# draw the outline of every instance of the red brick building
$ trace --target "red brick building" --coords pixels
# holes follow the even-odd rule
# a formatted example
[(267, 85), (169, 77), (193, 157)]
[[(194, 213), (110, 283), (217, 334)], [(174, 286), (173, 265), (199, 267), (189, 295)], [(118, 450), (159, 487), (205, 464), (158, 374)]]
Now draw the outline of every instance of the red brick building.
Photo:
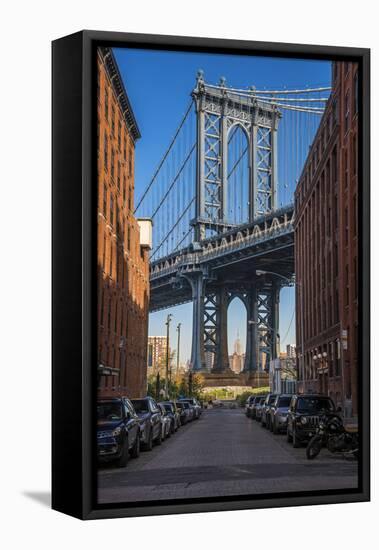
[(357, 386), (358, 260), (357, 178), (358, 104), (358, 73), (356, 64), (345, 62), (333, 63), (333, 90), (305, 164), (295, 195), (296, 220), (295, 229), (296, 323), (299, 380), (298, 392), (317, 391), (329, 394), (344, 409), (346, 416), (357, 415)]
[(98, 267), (98, 379), (100, 396), (116, 395), (141, 396), (146, 393), (146, 366), (148, 307), (149, 290), (148, 281), (148, 242), (140, 242), (140, 222), (134, 217), (134, 154), (136, 140), (141, 136), (111, 48), (99, 48), (98, 53), (98, 235), (97, 263)]

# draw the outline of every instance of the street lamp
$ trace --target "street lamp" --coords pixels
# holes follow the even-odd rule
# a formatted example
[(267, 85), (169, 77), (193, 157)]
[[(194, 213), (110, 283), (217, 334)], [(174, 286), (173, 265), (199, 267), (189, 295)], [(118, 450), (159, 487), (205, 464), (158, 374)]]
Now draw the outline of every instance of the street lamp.
[(176, 371), (176, 375), (177, 377), (179, 372), (180, 356), (180, 337), (181, 323), (178, 323), (177, 328), (177, 362)]
[(256, 270), (256, 275), (259, 276), (267, 274), (271, 274), (283, 279), (290, 284), (294, 284), (298, 286), (300, 291), (301, 315), (301, 347), (302, 351), (301, 368), (302, 375), (301, 375), (304, 385), (304, 381), (305, 377), (304, 374), (305, 370), (304, 363), (304, 315), (303, 292), (302, 283), (295, 280), (292, 280), (286, 277), (279, 273), (271, 271), (261, 270)]
[(168, 382), (169, 362), (169, 333), (170, 323), (172, 318), (172, 314), (168, 314), (167, 317), (166, 323), (165, 323), (167, 328), (166, 349), (166, 358), (165, 379), (165, 398), (168, 399)]

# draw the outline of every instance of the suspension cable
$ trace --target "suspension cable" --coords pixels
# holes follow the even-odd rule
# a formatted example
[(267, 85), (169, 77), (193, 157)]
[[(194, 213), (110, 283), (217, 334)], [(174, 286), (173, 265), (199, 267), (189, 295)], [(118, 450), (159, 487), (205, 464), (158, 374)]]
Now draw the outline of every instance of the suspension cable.
[(193, 198), (181, 214), (174, 225), (161, 241), (157, 247), (155, 248), (153, 253), (150, 257), (151, 260), (154, 256), (162, 246), (163, 244), (174, 230), (185, 215), (195, 200), (195, 196)]
[(191, 110), (193, 104), (193, 100), (191, 99), (190, 103), (170, 143), (151, 179), (149, 184), (146, 188), (136, 207), (135, 206), (134, 214), (141, 204), (150, 189), (156, 178), (160, 170), (172, 148), (175, 142), (177, 137), (183, 126)]
[(180, 168), (167, 190), (151, 217), (153, 219), (161, 207), (171, 190), (174, 185), (178, 179), (183, 170), (196, 147), (196, 142), (195, 142), (191, 149), (186, 158), (183, 162)]

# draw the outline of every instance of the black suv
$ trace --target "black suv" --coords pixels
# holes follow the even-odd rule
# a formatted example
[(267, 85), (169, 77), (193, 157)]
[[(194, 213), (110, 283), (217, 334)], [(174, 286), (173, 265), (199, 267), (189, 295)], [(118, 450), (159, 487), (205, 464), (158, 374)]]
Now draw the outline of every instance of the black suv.
[(144, 397), (146, 398), (132, 399), (131, 401), (136, 412), (139, 418), (141, 431), (141, 440), (142, 450), (151, 450), (154, 442), (155, 444), (160, 445), (162, 441), (162, 422), (160, 409), (154, 399), (150, 397)]
[(306, 442), (315, 434), (320, 418), (324, 412), (337, 412), (333, 400), (327, 396), (318, 394), (299, 394), (292, 397), (289, 408), (287, 419), (287, 441), (293, 443), (293, 447), (297, 447)]
[(99, 461), (117, 461), (119, 467), (125, 467), (128, 461), (129, 453), (135, 458), (139, 456), (140, 448), (140, 426), (138, 418), (132, 404), (128, 398), (110, 398), (99, 400), (97, 404), (97, 452)]

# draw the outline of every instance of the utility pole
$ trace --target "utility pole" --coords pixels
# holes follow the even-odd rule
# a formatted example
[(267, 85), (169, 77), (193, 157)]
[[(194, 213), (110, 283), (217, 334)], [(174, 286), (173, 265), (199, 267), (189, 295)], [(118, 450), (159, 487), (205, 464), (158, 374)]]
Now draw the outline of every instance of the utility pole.
[(165, 379), (165, 399), (168, 399), (168, 384), (169, 364), (169, 335), (170, 323), (172, 318), (172, 314), (168, 314), (167, 317), (166, 323), (167, 331), (166, 352), (166, 358)]
[(181, 323), (178, 323), (177, 328), (177, 358), (176, 373), (176, 377), (177, 377), (179, 372), (180, 358), (180, 337)]

